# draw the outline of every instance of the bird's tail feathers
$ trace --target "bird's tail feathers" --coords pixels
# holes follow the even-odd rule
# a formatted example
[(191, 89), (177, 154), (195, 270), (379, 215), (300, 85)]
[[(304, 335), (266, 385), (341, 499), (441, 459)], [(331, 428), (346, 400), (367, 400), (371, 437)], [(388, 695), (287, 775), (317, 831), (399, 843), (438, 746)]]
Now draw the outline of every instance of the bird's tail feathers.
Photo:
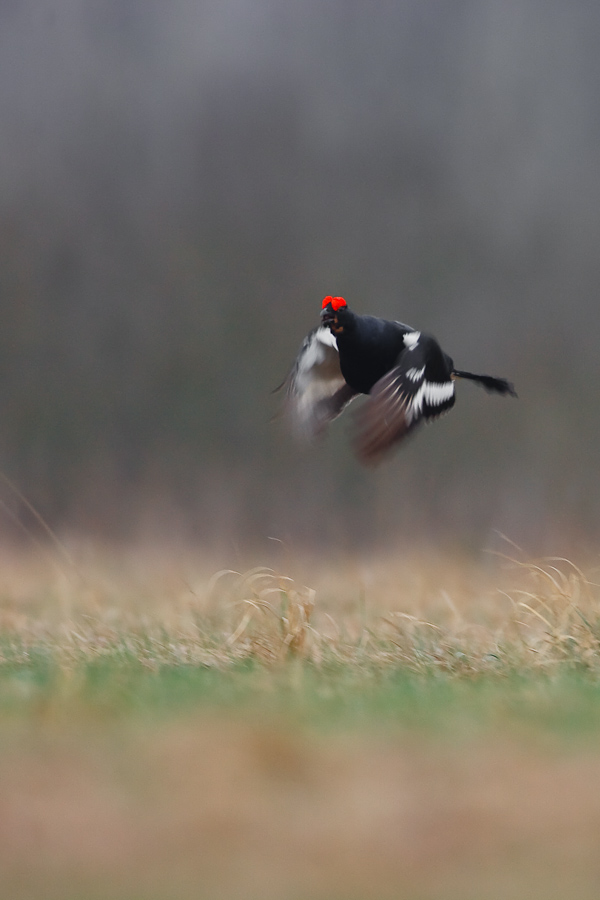
[(482, 386), (486, 391), (498, 393), (504, 395), (508, 394), (517, 398), (517, 394), (512, 383), (507, 380), (486, 375), (480, 375), (458, 370), (453, 370), (453, 375), (460, 378), (474, 381)]

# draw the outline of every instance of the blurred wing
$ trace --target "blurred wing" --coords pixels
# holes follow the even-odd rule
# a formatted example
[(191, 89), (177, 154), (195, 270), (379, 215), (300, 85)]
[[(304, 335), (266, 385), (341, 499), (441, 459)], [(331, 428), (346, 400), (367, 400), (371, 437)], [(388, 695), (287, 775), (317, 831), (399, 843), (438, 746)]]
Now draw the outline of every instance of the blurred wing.
[(391, 449), (408, 435), (420, 422), (435, 419), (452, 407), (455, 401), (451, 362), (434, 339), (415, 331), (405, 337), (406, 348), (401, 354), (397, 365), (375, 384), (366, 402), (359, 411), (356, 441), (356, 452), (359, 459), (365, 464), (375, 464)]
[(291, 421), (295, 432), (305, 438), (312, 439), (322, 434), (329, 422), (336, 418), (355, 395), (354, 390), (348, 386), (341, 373), (336, 339), (328, 328), (321, 326), (310, 332), (305, 339), (291, 371), (283, 385), (286, 392), (284, 409)]

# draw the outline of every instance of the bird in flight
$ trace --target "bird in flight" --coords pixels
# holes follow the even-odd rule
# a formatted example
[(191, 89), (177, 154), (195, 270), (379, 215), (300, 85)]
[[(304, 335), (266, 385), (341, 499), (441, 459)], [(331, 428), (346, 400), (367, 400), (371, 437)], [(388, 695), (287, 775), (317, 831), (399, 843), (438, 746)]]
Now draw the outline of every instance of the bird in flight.
[(363, 464), (376, 464), (422, 423), (433, 420), (449, 410), (455, 403), (455, 378), (472, 380), (491, 393), (517, 396), (512, 384), (504, 379), (455, 369), (453, 361), (441, 348), (435, 339), (402, 323), (352, 312), (342, 297), (326, 296), (322, 302), (321, 323), (306, 336), (289, 374), (280, 387), (285, 390), (284, 408), (297, 434), (313, 440), (323, 434), (327, 426), (359, 394), (369, 395), (358, 411), (354, 451)]

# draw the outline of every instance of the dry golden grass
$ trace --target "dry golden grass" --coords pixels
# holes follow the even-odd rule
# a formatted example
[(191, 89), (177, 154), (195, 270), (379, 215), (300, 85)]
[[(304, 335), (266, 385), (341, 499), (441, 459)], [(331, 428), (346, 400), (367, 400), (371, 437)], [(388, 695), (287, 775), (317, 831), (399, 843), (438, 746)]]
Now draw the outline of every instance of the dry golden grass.
[(148, 665), (188, 663), (226, 667), (249, 658), (273, 665), (297, 657), (318, 666), (331, 661), (365, 667), (401, 666), (418, 674), (438, 670), (464, 674), (551, 671), (574, 665), (595, 672), (600, 666), (600, 587), (576, 565), (565, 559), (530, 561), (490, 555), (481, 559), (417, 552), (394, 558), (373, 559), (364, 565), (346, 560), (335, 562), (295, 561), (296, 577), (264, 567), (215, 571), (208, 560), (147, 548), (126, 552), (90, 547), (71, 552), (71, 565), (51, 554), (6, 552), (0, 556), (0, 636), (13, 650), (43, 647), (65, 666), (125, 649)]
[[(123, 553), (97, 547), (71, 548), (72, 564), (51, 554), (5, 551), (0, 559), (0, 863), (4, 897), (62, 898), (305, 900), (412, 898), (419, 900), (565, 900), (595, 900), (600, 882), (600, 750), (599, 646), (600, 596), (592, 575), (563, 560), (526, 562), (491, 557), (475, 560), (420, 551), (392, 559), (330, 563), (295, 560), (282, 575), (266, 568), (214, 571), (214, 564), (186, 553), (145, 548)], [(217, 701), (207, 703), (204, 693), (180, 703), (181, 688), (199, 671), (210, 672)], [(230, 677), (252, 684), (250, 694), (221, 704), (218, 684)], [(579, 702), (579, 685), (560, 681), (574, 671), (590, 689), (573, 735), (567, 715)], [(586, 737), (585, 718), (589, 713), (596, 724)], [(163, 674), (183, 672), (173, 685)], [(562, 724), (551, 724), (558, 706)]]

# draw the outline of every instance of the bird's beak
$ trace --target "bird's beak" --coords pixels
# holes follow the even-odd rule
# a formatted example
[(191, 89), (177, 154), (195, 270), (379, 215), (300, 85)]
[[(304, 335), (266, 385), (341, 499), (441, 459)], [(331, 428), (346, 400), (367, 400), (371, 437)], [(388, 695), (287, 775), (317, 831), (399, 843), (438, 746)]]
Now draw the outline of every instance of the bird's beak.
[(326, 325), (335, 324), (337, 320), (335, 312), (329, 303), (321, 312), (321, 319), (323, 324)]

